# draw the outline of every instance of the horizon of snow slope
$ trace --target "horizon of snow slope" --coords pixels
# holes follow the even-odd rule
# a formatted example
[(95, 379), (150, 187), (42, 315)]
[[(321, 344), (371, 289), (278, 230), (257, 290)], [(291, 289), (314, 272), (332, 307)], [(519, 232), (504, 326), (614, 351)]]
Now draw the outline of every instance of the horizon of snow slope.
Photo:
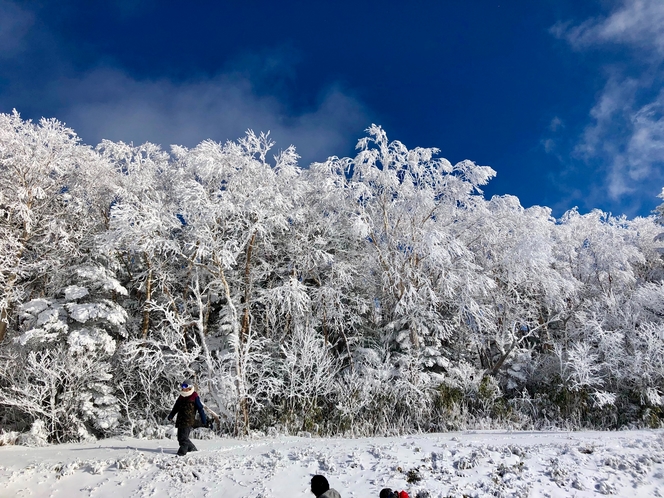
[(506, 496), (525, 497), (599, 496), (605, 494), (634, 497), (662, 496), (664, 492), (664, 430), (640, 430), (615, 432), (535, 432), (480, 431), (373, 438), (312, 438), (287, 436), (238, 439), (218, 438), (195, 441), (200, 451), (176, 458), (177, 441), (168, 439), (144, 440), (129, 438), (112, 438), (90, 443), (52, 445), (38, 448), (15, 446), (0, 447), (0, 497), (64, 497), (85, 496), (102, 498), (166, 496), (251, 498), (310, 497), (309, 482), (312, 475), (323, 473), (344, 498), (377, 497), (383, 487), (404, 489), (414, 498)]

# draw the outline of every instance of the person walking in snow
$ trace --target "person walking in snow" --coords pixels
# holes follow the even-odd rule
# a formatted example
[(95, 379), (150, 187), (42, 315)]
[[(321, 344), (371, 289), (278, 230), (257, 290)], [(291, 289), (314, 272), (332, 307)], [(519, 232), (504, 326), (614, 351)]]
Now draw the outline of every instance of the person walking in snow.
[(329, 484), (327, 480), (324, 476), (320, 475), (314, 475), (311, 480), (311, 492), (318, 498), (341, 498), (340, 494), (335, 490), (330, 488)]
[(205, 427), (207, 424), (207, 418), (201, 401), (197, 393), (195, 392), (193, 382), (187, 380), (180, 385), (181, 389), (180, 395), (176, 401), (172, 410), (168, 416), (169, 422), (177, 415), (176, 423), (179, 448), (177, 455), (182, 456), (186, 455), (190, 451), (197, 451), (197, 449), (188, 437), (195, 424), (195, 420), (196, 410), (200, 415), (201, 422)]

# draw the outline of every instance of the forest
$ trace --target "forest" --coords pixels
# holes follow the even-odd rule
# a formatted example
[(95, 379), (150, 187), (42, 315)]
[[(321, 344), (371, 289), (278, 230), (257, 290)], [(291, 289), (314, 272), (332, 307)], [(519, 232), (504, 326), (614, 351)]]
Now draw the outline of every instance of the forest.
[(358, 143), (356, 157), (334, 157), (301, 167), (295, 147), (276, 151), (269, 135), (248, 131), (243, 138), (223, 143), (204, 141), (192, 148), (104, 141), (94, 147), (83, 144), (74, 131), (55, 119), (25, 120), (16, 112), (0, 115), (0, 437), (5, 443), (28, 436), (50, 442), (83, 441), (114, 435), (161, 437), (168, 428), (165, 421), (184, 378), (193, 378), (206, 407), (220, 416), (214, 430), (222, 434), (299, 434), (363, 436), (485, 428), (546, 429), (661, 427), (664, 416), (664, 278), (662, 209), (647, 218), (630, 219), (597, 210), (584, 214), (573, 208), (557, 220), (548, 207), (525, 207), (511, 194), (485, 198), (481, 189), (497, 172), (468, 160), (453, 165), (432, 148), (409, 149), (373, 124)]

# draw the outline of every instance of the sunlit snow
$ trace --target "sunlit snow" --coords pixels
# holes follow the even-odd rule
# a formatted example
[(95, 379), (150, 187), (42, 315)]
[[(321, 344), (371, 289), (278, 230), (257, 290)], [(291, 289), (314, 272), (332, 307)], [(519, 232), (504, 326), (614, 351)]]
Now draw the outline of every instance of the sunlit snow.
[(13, 446), (0, 448), (0, 496), (92, 496), (101, 498), (123, 496), (232, 497), (314, 497), (307, 489), (311, 475), (322, 473), (343, 497), (376, 497), (383, 487), (406, 490), (412, 497), (512, 496), (587, 497), (607, 494), (635, 497), (661, 496), (664, 491), (664, 431), (644, 431), (616, 432), (467, 432), (383, 438), (333, 439), (298, 437), (261, 437), (253, 439), (220, 439), (196, 440), (199, 451), (183, 457), (175, 457), (177, 442), (172, 440), (107, 439), (93, 444), (68, 444), (36, 448)]

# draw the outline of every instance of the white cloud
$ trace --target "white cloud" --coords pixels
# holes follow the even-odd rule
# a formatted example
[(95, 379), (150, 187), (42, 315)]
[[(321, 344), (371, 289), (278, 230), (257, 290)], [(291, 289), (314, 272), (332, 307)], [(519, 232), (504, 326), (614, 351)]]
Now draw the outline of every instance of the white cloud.
[(554, 26), (551, 31), (557, 36), (568, 41), (573, 48), (580, 50), (626, 47), (632, 49), (628, 56), (618, 53), (616, 61), (606, 66), (607, 81), (589, 114), (591, 121), (586, 127), (575, 148), (576, 155), (593, 164), (600, 164), (598, 172), (602, 177), (598, 185), (610, 200), (635, 205), (656, 203), (652, 195), (652, 183), (664, 184), (664, 91), (659, 91), (664, 81), (664, 0), (626, 0), (608, 16), (592, 18), (576, 26), (567, 23)]
[(556, 148), (556, 144), (554, 140), (550, 138), (546, 139), (545, 139), (541, 142), (543, 146), (546, 153), (548, 154), (553, 152)]
[(559, 129), (564, 128), (564, 124), (562, 120), (558, 117), (556, 115), (551, 121), (549, 126), (549, 130), (553, 132), (557, 132)]
[[(610, 77), (595, 105), (590, 112), (592, 123), (587, 126), (581, 139), (574, 150), (581, 157), (589, 161), (599, 158), (605, 163), (607, 193), (610, 199), (617, 200), (627, 195), (638, 196), (644, 191), (643, 185), (652, 182), (664, 182), (664, 120), (662, 111), (664, 107), (664, 93), (661, 92), (653, 98), (649, 93), (653, 80), (652, 76), (644, 74), (637, 78), (631, 78), (620, 75)], [(645, 199), (646, 202), (654, 202), (654, 199)], [(649, 98), (643, 98), (644, 93), (649, 94)]]
[[(120, 67), (96, 66), (83, 72), (76, 66), (59, 33), (50, 31), (46, 23), (39, 23), (39, 31), (32, 26), (42, 13), (38, 4), (31, 11), (18, 2), (0, 0), (0, 60), (8, 62), (0, 67), (0, 79), (7, 82), (0, 94), (0, 111), (9, 113), (13, 107), (26, 116), (25, 107), (32, 109), (30, 117), (38, 119), (36, 112), (62, 120), (74, 129), (86, 143), (94, 145), (103, 139), (140, 143), (151, 141), (168, 149), (171, 144), (194, 146), (206, 139), (225, 141), (243, 136), (246, 130), (269, 131), (276, 142), (275, 152), (295, 144), (303, 165), (353, 150), (355, 143), (372, 120), (364, 106), (350, 92), (332, 83), (320, 89), (317, 102), (307, 107), (296, 108), (289, 96), (297, 78), (296, 67), (300, 53), (286, 45), (236, 55), (212, 77), (195, 77), (183, 82), (157, 76), (151, 79), (138, 79)], [(139, 5), (129, 0), (112, 0), (110, 13), (126, 17), (138, 15), (155, 2), (150, 0)]]
[(625, 44), (635, 47), (647, 49), (649, 55), (664, 56), (664, 0), (625, 0), (622, 6), (607, 17), (596, 17), (589, 19), (577, 26), (572, 26), (568, 23), (558, 23), (552, 28), (552, 32), (559, 37), (566, 39), (574, 48), (581, 49), (608, 43)]
[(34, 17), (32, 13), (21, 8), (14, 3), (4, 0), (0, 0), (0, 58), (12, 57), (23, 51), (26, 36), (34, 21)]
[(314, 160), (322, 160), (333, 154), (339, 154), (350, 148), (370, 120), (362, 104), (338, 88), (332, 87), (323, 93), (317, 106), (311, 110), (295, 113), (276, 97), (270, 95), (258, 96), (250, 80), (236, 73), (225, 74), (212, 78), (180, 83), (163, 80), (137, 80), (116, 69), (98, 69), (80, 78), (57, 82), (54, 90), (64, 102), (70, 102), (61, 118), (80, 133), (85, 142), (95, 144), (103, 138), (138, 143), (148, 141), (159, 143), (165, 148), (172, 144), (192, 146), (207, 138), (220, 141), (238, 138), (249, 128), (259, 131), (270, 131), (280, 150), (294, 144), (305, 165)]
[[(543, 148), (546, 154), (554, 154), (559, 157), (558, 151), (559, 145), (559, 136), (549, 136), (541, 139), (540, 144)], [(565, 127), (563, 121), (556, 115), (549, 123), (548, 129), (552, 134), (557, 135), (557, 131), (558, 132)]]
[(613, 74), (609, 78), (599, 97), (590, 112), (593, 123), (585, 128), (581, 142), (576, 146), (576, 152), (584, 158), (589, 158), (604, 153), (615, 154), (618, 141), (608, 140), (606, 138), (620, 132), (616, 128), (623, 128), (630, 120), (630, 116), (634, 111), (634, 104), (637, 93), (642, 86), (638, 80), (631, 78), (625, 78), (619, 74)]
[(633, 131), (627, 149), (627, 154), (630, 178), (636, 181), (646, 180), (650, 175), (653, 165), (664, 166), (664, 91), (662, 91), (654, 101), (640, 108), (632, 117)]

